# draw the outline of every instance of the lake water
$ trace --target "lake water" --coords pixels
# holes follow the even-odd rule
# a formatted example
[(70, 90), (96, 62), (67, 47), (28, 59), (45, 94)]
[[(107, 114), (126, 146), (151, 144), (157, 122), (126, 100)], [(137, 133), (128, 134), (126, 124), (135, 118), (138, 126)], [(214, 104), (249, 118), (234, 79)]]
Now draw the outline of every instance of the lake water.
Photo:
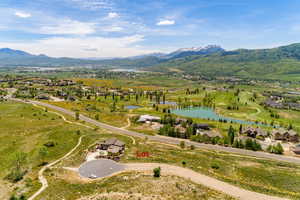
[(129, 110), (140, 108), (140, 106), (130, 105), (124, 107)]
[(175, 109), (171, 110), (171, 113), (182, 116), (187, 117), (193, 118), (208, 119), (217, 121), (221, 120), (225, 120), (230, 123), (231, 122), (240, 124), (253, 125), (257, 125), (266, 126), (262, 124), (256, 124), (255, 122), (242, 120), (236, 119), (231, 118), (222, 116), (218, 114), (213, 110), (209, 108), (201, 107), (194, 107), (196, 108), (177, 109)]

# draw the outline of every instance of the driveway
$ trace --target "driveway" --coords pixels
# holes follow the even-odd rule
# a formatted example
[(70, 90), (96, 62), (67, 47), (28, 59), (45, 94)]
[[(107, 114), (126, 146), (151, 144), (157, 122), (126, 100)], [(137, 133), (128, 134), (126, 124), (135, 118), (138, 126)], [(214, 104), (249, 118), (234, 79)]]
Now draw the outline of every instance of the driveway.
[(125, 166), (116, 162), (112, 160), (106, 159), (100, 159), (98, 160), (94, 160), (86, 162), (81, 165), (79, 169), (79, 173), (81, 177), (87, 178), (91, 178), (93, 179), (106, 177), (116, 173), (124, 170)]

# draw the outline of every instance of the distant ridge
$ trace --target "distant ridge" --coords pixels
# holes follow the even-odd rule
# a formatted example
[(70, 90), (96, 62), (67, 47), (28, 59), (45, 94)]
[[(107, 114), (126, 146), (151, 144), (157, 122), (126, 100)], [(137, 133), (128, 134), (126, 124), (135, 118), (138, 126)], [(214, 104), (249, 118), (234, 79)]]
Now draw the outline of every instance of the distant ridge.
[(6, 48), (0, 49), (0, 66), (12, 67), (15, 66), (38, 66), (42, 67), (53, 66), (84, 66), (88, 65), (106, 67), (131, 68), (143, 68), (144, 70), (164, 72), (174, 72), (174, 68), (176, 72), (197, 73), (207, 77), (226, 76), (235, 76), (243, 78), (259, 78), (284, 79), (289, 80), (290, 78), (300, 80), (300, 43), (293, 44), (269, 49), (256, 49), (252, 50), (246, 49), (242, 49), (227, 51), (217, 45), (210, 45), (203, 47), (182, 48), (168, 54), (160, 53), (156, 53), (126, 58), (96, 59), (53, 58), (45, 55), (33, 55), (23, 51)]

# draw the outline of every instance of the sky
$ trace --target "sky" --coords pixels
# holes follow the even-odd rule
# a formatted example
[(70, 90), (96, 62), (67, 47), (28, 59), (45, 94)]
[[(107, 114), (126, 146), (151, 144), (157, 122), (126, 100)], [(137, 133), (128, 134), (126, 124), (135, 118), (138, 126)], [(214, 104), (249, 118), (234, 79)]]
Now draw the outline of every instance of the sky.
[(158, 52), (170, 52), (179, 48), (198, 47), (216, 44), (228, 50), (243, 48), (255, 49), (270, 48), (300, 42), (300, 0), (295, 0), (0, 0), (0, 48), (9, 48), (21, 50), (34, 54), (44, 54), (54, 57), (92, 58), (125, 57)]

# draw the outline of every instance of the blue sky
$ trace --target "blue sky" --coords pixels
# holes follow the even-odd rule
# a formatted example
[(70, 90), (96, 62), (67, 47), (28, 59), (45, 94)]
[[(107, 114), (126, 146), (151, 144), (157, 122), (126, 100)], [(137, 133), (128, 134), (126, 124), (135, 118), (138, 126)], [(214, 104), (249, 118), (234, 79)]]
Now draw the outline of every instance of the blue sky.
[(158, 0), (0, 0), (0, 48), (6, 47), (23, 50), (35, 54), (45, 54), (56, 57), (123, 57), (156, 52), (168, 52), (185, 47), (196, 47), (217, 44), (226, 49), (249, 48), (269, 48), (292, 43), (300, 42), (300, 0), (294, 0)]

